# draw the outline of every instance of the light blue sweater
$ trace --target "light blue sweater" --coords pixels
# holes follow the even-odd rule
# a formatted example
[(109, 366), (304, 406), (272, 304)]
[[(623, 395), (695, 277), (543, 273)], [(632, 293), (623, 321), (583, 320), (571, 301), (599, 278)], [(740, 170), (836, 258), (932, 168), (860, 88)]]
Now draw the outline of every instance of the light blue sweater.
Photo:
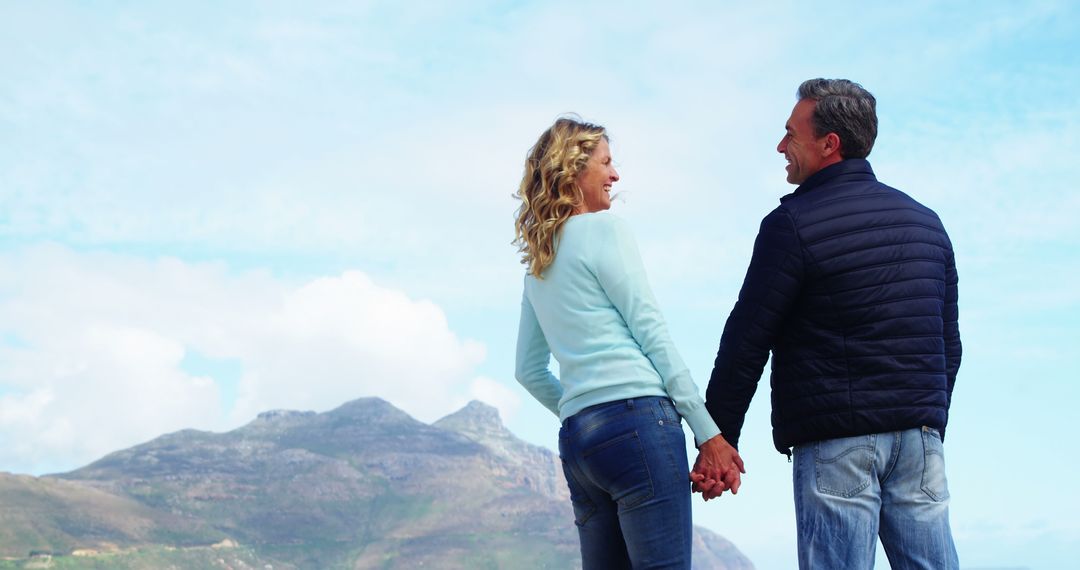
[[(607, 212), (573, 215), (561, 228), (554, 262), (544, 271), (543, 280), (527, 274), (525, 280), (516, 356), (516, 378), (535, 398), (563, 420), (591, 405), (645, 396), (669, 396), (694, 434), (698, 445), (720, 433), (706, 409), (689, 371), (674, 346), (650, 288), (635, 240), (625, 221)], [(550, 373), (549, 364), (552, 353), (558, 361), (561, 379)]]

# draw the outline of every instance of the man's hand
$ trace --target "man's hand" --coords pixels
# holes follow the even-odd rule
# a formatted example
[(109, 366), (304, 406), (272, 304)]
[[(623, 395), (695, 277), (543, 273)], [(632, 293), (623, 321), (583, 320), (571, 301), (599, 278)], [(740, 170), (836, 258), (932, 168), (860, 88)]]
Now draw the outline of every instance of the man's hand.
[(721, 496), (724, 491), (729, 490), (735, 495), (741, 485), (741, 474), (745, 473), (745, 468), (742, 460), (737, 451), (720, 434), (703, 443), (699, 448), (699, 454), (690, 476), (694, 492), (701, 492), (705, 501)]

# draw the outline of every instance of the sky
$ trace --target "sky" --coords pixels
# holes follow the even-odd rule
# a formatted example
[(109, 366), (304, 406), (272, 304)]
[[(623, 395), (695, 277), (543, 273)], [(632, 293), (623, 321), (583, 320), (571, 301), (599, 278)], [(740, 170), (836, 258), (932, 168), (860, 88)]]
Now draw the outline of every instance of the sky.
[[(631, 224), (672, 335), (703, 393), (725, 320), (735, 300), (760, 221), (787, 192), (783, 157), (775, 152), (801, 80), (838, 76), (858, 81), (878, 97), (879, 133), (870, 161), (881, 180), (914, 196), (941, 215), (957, 250), (964, 359), (956, 385), (946, 443), (952, 522), (963, 569), (1053, 569), (1080, 558), (1075, 417), (1080, 385), (1073, 355), (1080, 336), (1080, 191), (1080, 140), (1080, 5), (1063, 1), (869, 3), (737, 2), (324, 2), (299, 6), (289, 2), (4, 2), (0, 5), (0, 471), (39, 475), (75, 469), (109, 453), (179, 429), (232, 430), (269, 409), (328, 410), (357, 397), (380, 396), (423, 421), (433, 421), (476, 398), (495, 405), (513, 433), (554, 449), (558, 422), (513, 380), (514, 346), (524, 269), (512, 244), (514, 199), (526, 152), (553, 119), (570, 112), (607, 127), (620, 180), (613, 211)], [(730, 539), (762, 570), (795, 567), (791, 465), (772, 448), (766, 379), (749, 412), (740, 447), (748, 469), (740, 495), (695, 505), (695, 521)]]

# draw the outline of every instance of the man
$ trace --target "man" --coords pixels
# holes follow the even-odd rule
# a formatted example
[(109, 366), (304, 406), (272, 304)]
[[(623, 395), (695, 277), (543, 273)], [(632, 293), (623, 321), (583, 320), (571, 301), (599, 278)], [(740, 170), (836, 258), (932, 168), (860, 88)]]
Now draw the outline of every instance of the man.
[[(957, 277), (952, 246), (937, 214), (901, 192), (878, 182), (866, 158), (877, 134), (876, 101), (861, 85), (845, 80), (812, 79), (803, 83), (777, 150), (787, 158), (787, 181), (799, 187), (763, 220), (742, 289), (726, 324), (707, 391), (706, 405), (728, 443), (737, 448), (745, 414), (771, 350), (772, 426), (776, 448), (794, 459), (794, 487), (800, 568), (872, 568), (878, 535), (894, 568), (957, 569), (958, 561), (948, 522), (948, 499), (942, 445), (961, 349), (957, 320)], [(704, 469), (691, 477), (708, 500), (737, 485), (738, 473), (729, 473), (727, 485), (706, 480)], [(735, 455), (718, 460), (727, 466), (737, 459)]]

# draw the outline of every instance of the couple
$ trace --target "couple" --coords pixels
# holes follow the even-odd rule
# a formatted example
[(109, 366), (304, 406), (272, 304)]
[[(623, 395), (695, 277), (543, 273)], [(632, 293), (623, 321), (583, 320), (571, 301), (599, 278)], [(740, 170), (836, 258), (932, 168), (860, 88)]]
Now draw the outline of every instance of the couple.
[[(691, 568), (691, 487), (707, 500), (740, 488), (744, 465), (736, 449), (744, 417), (770, 352), (773, 438), (778, 451), (794, 457), (793, 476), (800, 569), (871, 568), (879, 534), (893, 568), (957, 569), (958, 561), (949, 526), (942, 442), (961, 351), (957, 320), (957, 282), (952, 245), (937, 215), (906, 195), (877, 181), (866, 159), (877, 135), (876, 99), (859, 85), (846, 80), (815, 79), (804, 82), (777, 150), (787, 158), (787, 181), (799, 187), (763, 220), (739, 297), (727, 321), (704, 401), (671, 339), (648, 285), (643, 265), (627, 223), (609, 214), (611, 186), (618, 180), (603, 127), (560, 118), (530, 150), (519, 192), (516, 241), (527, 264), (516, 358), (516, 377), (528, 391), (562, 420), (559, 448), (575, 514), (585, 569)], [(689, 470), (681, 419), (690, 426), (700, 455)], [(559, 378), (548, 369), (551, 354), (559, 361)]]

